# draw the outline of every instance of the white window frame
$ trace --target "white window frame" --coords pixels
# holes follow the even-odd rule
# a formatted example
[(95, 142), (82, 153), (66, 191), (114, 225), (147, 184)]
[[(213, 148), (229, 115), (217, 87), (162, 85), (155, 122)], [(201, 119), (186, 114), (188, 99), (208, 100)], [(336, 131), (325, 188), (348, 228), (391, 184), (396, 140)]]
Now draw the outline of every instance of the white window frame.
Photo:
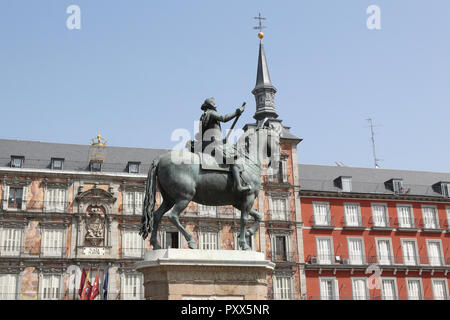
[(450, 197), (450, 183), (446, 182), (445, 182), (441, 184), (441, 188), (442, 194), (444, 197)]
[(210, 206), (199, 204), (198, 205), (198, 214), (199, 216), (208, 217), (217, 217), (217, 207), (215, 206)]
[[(399, 298), (398, 293), (397, 278), (393, 277), (381, 277), (381, 295), (383, 300), (398, 300)], [(393, 281), (394, 285), (394, 299), (386, 299), (386, 295), (384, 291), (383, 281)]]
[[(319, 226), (331, 226), (331, 214), (330, 203), (328, 202), (320, 201), (314, 201), (312, 202), (313, 208), (313, 213), (314, 225)], [(316, 212), (316, 205), (326, 205), (327, 209), (327, 213), (325, 219), (327, 223), (323, 224), (319, 224), (318, 221), (319, 220), (317, 215)]]
[[(362, 264), (366, 264), (366, 256), (365, 249), (364, 238), (362, 237), (347, 237), (347, 243), (349, 262), (350, 264), (354, 264), (351, 257), (350, 246), (350, 241), (355, 240), (357, 240), (361, 242), (361, 258)], [(358, 263), (357, 265), (359, 265)]]
[(446, 210), (447, 222), (447, 230), (450, 230), (450, 206), (446, 206)]
[[(20, 227), (3, 227), (1, 228), (0, 229), (0, 257), (15, 257), (20, 256), (22, 249), (24, 241), (24, 229)], [(6, 248), (5, 244), (6, 238), (5, 240), (7, 230), (11, 230), (10, 229), (19, 231), (18, 241), (19, 243), (14, 247), (18, 247), (18, 251), (15, 251), (11, 253), (5, 253), (5, 248)]]
[[(61, 300), (64, 294), (63, 290), (63, 286), (62, 275), (60, 274), (48, 273), (41, 273), (39, 276), (39, 300)], [(57, 279), (58, 283), (58, 294), (57, 292), (58, 297), (54, 299), (45, 299), (44, 296), (44, 278), (47, 277), (54, 277)]]
[[(441, 239), (426, 239), (427, 254), (428, 260), (430, 266), (443, 266), (447, 263), (443, 260), (445, 259), (444, 255), (442, 242)], [(431, 243), (437, 243), (439, 244), (440, 264), (432, 264), (432, 260), (430, 255), (429, 244)]]
[[(120, 286), (121, 290), (121, 300), (143, 300), (144, 295), (143, 274), (137, 273), (122, 273), (121, 278), (121, 282)], [(136, 292), (137, 297), (132, 297), (132, 294), (127, 291), (126, 284), (126, 279), (129, 277), (136, 277), (140, 283), (140, 292)]]
[[(290, 213), (289, 202), (287, 197), (269, 197), (269, 205), (270, 215), (272, 220), (281, 221), (287, 221)], [(275, 205), (276, 201), (280, 201), (285, 203), (285, 210), (279, 209), (283, 206), (280, 204), (279, 208), (275, 208), (279, 206)]]
[[(274, 297), (275, 300), (292, 300), (294, 295), (293, 288), (293, 277), (291, 276), (274, 275), (273, 277)], [(281, 280), (282, 284), (284, 279), (285, 284), (287, 284), (287, 288), (279, 288), (278, 285), (278, 279), (279, 280)], [(285, 292), (280, 292), (283, 291)]]
[[(126, 229), (122, 231), (122, 257), (139, 258), (143, 257), (144, 245), (144, 241), (140, 235), (139, 236), (139, 231), (135, 230)], [(132, 233), (137, 238), (140, 245), (140, 247), (138, 248), (128, 248), (128, 246), (127, 242), (135, 242), (131, 240), (133, 239), (127, 239), (127, 236), (131, 236)]]
[(178, 234), (178, 248), (180, 249), (184, 248), (182, 246), (182, 233), (177, 230), (161, 230), (160, 233), (160, 243), (162, 248), (164, 249), (168, 249), (166, 241), (167, 235), (167, 233), (172, 233), (177, 232)]
[[(413, 206), (410, 204), (397, 204), (397, 209), (398, 227), (401, 228), (415, 228), (415, 221), (414, 217)], [(400, 209), (398, 209), (402, 207), (406, 207), (409, 208), (409, 218), (411, 222), (412, 223), (408, 226), (402, 225), (401, 222), (403, 220), (400, 213)]]
[(342, 191), (345, 192), (352, 192), (352, 177), (341, 177), (341, 181)]
[[(438, 211), (437, 206), (431, 205), (423, 205), (421, 206), (422, 210), (423, 228), (426, 229), (439, 229), (440, 227), (440, 225), (438, 215)], [(424, 208), (433, 209), (434, 217), (433, 216), (434, 222), (434, 226), (432, 226), (430, 227), (425, 225), (425, 215)]]
[(335, 295), (329, 299), (325, 299), (328, 300), (339, 300), (339, 284), (337, 279), (335, 278), (337, 277), (320, 277), (318, 278), (319, 284), (319, 295), (321, 300), (323, 300), (323, 294), (321, 286), (322, 281), (333, 281), (334, 287), (333, 285), (333, 290)]
[(287, 158), (283, 158), (280, 160), (281, 166), (281, 174), (280, 176), (282, 180), (282, 182), (288, 182), (288, 160)]
[[(316, 247), (316, 252), (317, 260), (319, 264), (334, 264), (335, 260), (334, 247), (333, 241), (333, 237), (323, 236), (317, 236), (315, 237)], [(319, 249), (319, 240), (326, 240), (324, 239), (329, 240), (330, 244), (329, 261), (329, 263), (324, 263), (322, 259), (320, 258)]]
[[(392, 239), (390, 238), (375, 238), (375, 239), (377, 258), (378, 263), (381, 264), (378, 242), (381, 241), (388, 241), (389, 243), (389, 244), (388, 248), (390, 249), (389, 256), (390, 264), (387, 265), (391, 265), (395, 264), (395, 259), (393, 255)], [(385, 265), (387, 264), (382, 264)]]
[[(0, 300), (16, 300), (18, 296), (19, 288), (19, 275), (17, 274), (10, 274), (6, 273), (4, 274), (0, 274), (0, 284), (4, 281), (6, 281), (4, 279), (8, 277), (12, 277), (13, 279), (14, 284), (11, 286), (0, 286)], [(14, 289), (14, 292), (10, 292), (11, 287), (15, 288)], [(4, 288), (6, 288), (6, 292), (5, 293)]]
[[(202, 230), (198, 232), (199, 244), (199, 249), (202, 250), (219, 250), (220, 248), (220, 232), (218, 231), (210, 231)], [(216, 239), (216, 244), (214, 245), (212, 241), (211, 243), (213, 248), (204, 248), (206, 244), (204, 242), (204, 236), (208, 235), (207, 234), (211, 235), (215, 235)]]
[[(122, 204), (123, 212), (124, 215), (141, 215), (142, 213), (143, 203), (145, 194), (141, 191), (124, 191), (123, 194)], [(141, 201), (137, 201), (140, 197)], [(131, 198), (133, 199), (129, 201), (130, 197)]]
[[(12, 186), (7, 185), (3, 185), (3, 208), (8, 211), (26, 211), (27, 205), (28, 186), (20, 186), (10, 185)], [(11, 188), (16, 189), (22, 189), (22, 200), (21, 207), (19, 208), (10, 208), (9, 205), (9, 200), (10, 190)]]
[(446, 278), (431, 278), (432, 285), (433, 299), (436, 300), (442, 300), (440, 299), (436, 299), (436, 293), (435, 286), (435, 282), (440, 281), (444, 282), (445, 294), (445, 296), (443, 300), (449, 300), (449, 296), (448, 279)]
[[(58, 212), (62, 213), (65, 212), (65, 205), (67, 202), (67, 195), (68, 193), (66, 188), (50, 188), (46, 187), (45, 189), (44, 196), (44, 211), (47, 212)], [(62, 192), (62, 195), (60, 195), (59, 199), (50, 199), (53, 192), (53, 194), (57, 191)]]
[[(344, 208), (345, 226), (350, 227), (358, 227), (362, 226), (362, 220), (360, 204), (359, 202), (344, 202), (343, 204)], [(349, 214), (348, 207), (350, 206), (356, 206), (357, 208), (357, 224), (353, 224), (349, 223)]]
[[(422, 278), (405, 278), (406, 284), (406, 288), (408, 300), (424, 300), (424, 291), (423, 287)], [(419, 281), (419, 287), (420, 285), (419, 291), (420, 289), (420, 295), (419, 299), (411, 299), (410, 292), (408, 288), (408, 285), (410, 281)]]
[[(388, 208), (388, 207), (386, 203), (371, 203), (372, 216), (373, 226), (376, 227), (390, 227)], [(383, 207), (384, 209), (384, 217), (385, 225), (383, 226), (379, 225), (374, 222), (378, 220), (376, 220), (374, 207)]]
[[(417, 242), (417, 239), (415, 238), (402, 238), (400, 239), (401, 243), (402, 255), (403, 264), (409, 266), (416, 266), (420, 264), (420, 260)], [(406, 261), (407, 261), (405, 253), (405, 247), (404, 243), (407, 242), (412, 242), (414, 243), (415, 263), (413, 264), (407, 264)]]
[[(40, 247), (42, 257), (64, 257), (65, 250), (66, 246), (66, 229), (64, 228), (41, 228), (41, 249)], [(60, 238), (61, 246), (58, 248), (54, 248), (54, 251), (52, 246), (47, 246), (46, 233), (49, 232), (61, 232), (61, 240)]]
[[(369, 290), (368, 285), (368, 279), (365, 277), (351, 277), (352, 298), (354, 300), (370, 300)], [(355, 295), (354, 286), (354, 282), (357, 280), (363, 280), (365, 284), (365, 299), (357, 299), (357, 297)]]
[(291, 239), (290, 235), (286, 234), (283, 234), (275, 233), (271, 235), (271, 249), (272, 257), (274, 258), (276, 255), (276, 237), (284, 237), (285, 239), (286, 261), (290, 261), (291, 259)]

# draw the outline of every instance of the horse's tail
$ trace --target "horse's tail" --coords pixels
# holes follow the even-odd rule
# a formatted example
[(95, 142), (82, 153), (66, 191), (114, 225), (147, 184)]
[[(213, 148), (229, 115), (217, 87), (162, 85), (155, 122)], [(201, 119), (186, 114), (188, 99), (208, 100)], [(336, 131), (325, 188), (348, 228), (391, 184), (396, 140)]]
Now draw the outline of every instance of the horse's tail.
[(159, 158), (156, 158), (152, 163), (147, 176), (145, 196), (143, 204), (143, 210), (142, 214), (141, 225), (139, 234), (143, 237), (144, 241), (147, 238), (148, 234), (151, 234), (153, 227), (153, 212), (155, 207), (156, 199), (156, 184), (157, 172), (156, 172), (159, 161)]

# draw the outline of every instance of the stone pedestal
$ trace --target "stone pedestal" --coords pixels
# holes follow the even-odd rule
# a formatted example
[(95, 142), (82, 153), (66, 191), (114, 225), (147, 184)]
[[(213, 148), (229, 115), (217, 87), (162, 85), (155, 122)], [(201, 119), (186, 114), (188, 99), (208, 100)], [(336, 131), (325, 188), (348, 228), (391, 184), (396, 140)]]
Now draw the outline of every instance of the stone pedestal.
[(136, 265), (136, 269), (144, 274), (145, 298), (155, 300), (213, 299), (221, 300), (230, 299), (255, 300), (267, 300), (267, 278), (274, 268), (274, 263), (266, 260), (263, 253), (250, 251), (222, 250), (161, 249), (147, 252), (144, 260)]

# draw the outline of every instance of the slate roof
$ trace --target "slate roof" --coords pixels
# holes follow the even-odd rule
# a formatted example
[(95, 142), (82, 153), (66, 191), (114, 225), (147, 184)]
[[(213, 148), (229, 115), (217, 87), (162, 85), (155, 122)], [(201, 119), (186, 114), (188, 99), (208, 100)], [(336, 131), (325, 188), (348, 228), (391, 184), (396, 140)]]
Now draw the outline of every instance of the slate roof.
[(436, 189), (436, 184), (440, 182), (450, 182), (450, 173), (446, 173), (419, 171), (400, 170), (350, 167), (328, 166), (320, 165), (299, 164), (299, 169), (300, 189), (303, 190), (336, 192), (342, 190), (334, 184), (334, 180), (342, 176), (347, 177), (352, 177), (352, 192), (365, 193), (394, 194), (386, 187), (385, 182), (394, 179), (402, 179), (404, 187), (405, 194), (412, 195), (441, 196), (440, 190)]

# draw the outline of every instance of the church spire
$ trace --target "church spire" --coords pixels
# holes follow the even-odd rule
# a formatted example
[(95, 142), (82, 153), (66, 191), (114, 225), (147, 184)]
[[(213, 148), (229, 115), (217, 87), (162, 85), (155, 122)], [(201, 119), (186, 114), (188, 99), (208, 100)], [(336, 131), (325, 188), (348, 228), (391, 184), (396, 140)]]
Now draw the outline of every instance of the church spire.
[(264, 27), (261, 23), (261, 20), (267, 19), (262, 17), (260, 13), (259, 16), (254, 18), (259, 20), (259, 26), (253, 28), (260, 30), (258, 36), (260, 40), (258, 63), (256, 85), (252, 92), (255, 97), (256, 103), (256, 112), (253, 117), (257, 120), (261, 120), (265, 118), (277, 118), (278, 115), (275, 109), (274, 100), (275, 93), (277, 92), (276, 88), (272, 85), (268, 68), (267, 61), (264, 49), (263, 39), (264, 35), (261, 31)]

